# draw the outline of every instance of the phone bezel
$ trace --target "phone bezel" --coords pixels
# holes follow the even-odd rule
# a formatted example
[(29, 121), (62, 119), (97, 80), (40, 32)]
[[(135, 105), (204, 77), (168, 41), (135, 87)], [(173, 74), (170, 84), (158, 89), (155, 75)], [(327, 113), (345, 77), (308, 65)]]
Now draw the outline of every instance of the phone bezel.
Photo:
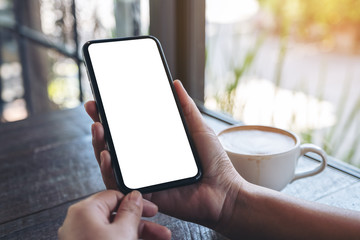
[[(119, 191), (126, 193), (130, 192), (133, 190), (137, 190), (143, 193), (147, 193), (154, 192), (195, 183), (201, 179), (202, 174), (202, 170), (199, 157), (195, 145), (191, 136), (182, 111), (180, 102), (176, 93), (170, 71), (167, 63), (160, 43), (158, 39), (152, 36), (136, 36), (138, 37), (117, 38), (93, 40), (86, 42), (83, 46), (82, 50), (85, 64), (90, 82), (92, 92), (98, 109), (100, 120), (104, 127), (104, 132), (106, 143), (112, 159), (112, 166)], [(152, 39), (156, 43), (171, 89), (173, 95), (176, 103), (177, 108), (183, 124), (184, 129), (194, 157), (198, 171), (196, 175), (192, 177), (164, 183), (133, 189), (126, 186), (123, 180), (112, 138), (101, 98), (88, 49), (91, 44), (99, 44), (108, 42), (123, 41), (131, 41), (145, 38)]]

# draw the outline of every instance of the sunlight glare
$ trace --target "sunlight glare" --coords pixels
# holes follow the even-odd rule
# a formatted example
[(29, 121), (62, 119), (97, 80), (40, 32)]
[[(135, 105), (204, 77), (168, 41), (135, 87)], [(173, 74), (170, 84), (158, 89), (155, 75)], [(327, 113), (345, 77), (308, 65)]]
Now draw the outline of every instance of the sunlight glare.
[[(334, 106), (328, 101), (319, 100), (300, 91), (292, 91), (287, 89), (276, 87), (273, 82), (263, 79), (250, 78), (242, 80), (237, 88), (236, 93), (234, 109), (234, 118), (242, 120), (246, 124), (272, 125), (273, 126), (292, 130), (298, 132), (310, 129), (320, 129), (334, 125), (336, 120), (334, 110)], [(211, 98), (206, 101), (205, 105), (212, 109), (220, 107), (216, 105), (216, 100)]]
[(254, 15), (259, 9), (259, 3), (255, 0), (221, 0), (223, 1), (215, 0), (206, 0), (206, 20), (212, 23), (227, 24), (244, 21), (248, 19)]
[(25, 99), (19, 99), (7, 104), (5, 104), (3, 112), (3, 117), (6, 122), (11, 122), (21, 120), (27, 118), (28, 114), (26, 108), (26, 104), (24, 100)]

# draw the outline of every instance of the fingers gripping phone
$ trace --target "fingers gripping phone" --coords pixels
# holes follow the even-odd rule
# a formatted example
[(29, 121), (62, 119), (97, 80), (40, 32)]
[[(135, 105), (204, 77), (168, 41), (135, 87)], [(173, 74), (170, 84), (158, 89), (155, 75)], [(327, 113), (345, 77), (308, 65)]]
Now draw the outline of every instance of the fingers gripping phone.
[(129, 38), (96, 40), (87, 42), (83, 47), (83, 52), (85, 63), (101, 121), (104, 127), (106, 141), (112, 160), (112, 165), (118, 186), (121, 191), (126, 193), (136, 189), (144, 193), (157, 191), (173, 187), (194, 183), (201, 178), (201, 169), (198, 156), (185, 122), (166, 61), (159, 41), (151, 36)]

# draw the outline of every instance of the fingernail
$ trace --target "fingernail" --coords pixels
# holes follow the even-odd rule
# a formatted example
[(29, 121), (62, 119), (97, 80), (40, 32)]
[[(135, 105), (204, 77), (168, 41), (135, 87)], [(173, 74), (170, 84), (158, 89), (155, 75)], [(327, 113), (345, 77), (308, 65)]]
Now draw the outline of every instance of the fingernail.
[(92, 138), (95, 139), (95, 123), (91, 125)]
[(100, 153), (100, 169), (103, 163), (103, 155), (104, 154)]
[(182, 88), (183, 86), (182, 82), (178, 79), (177, 80), (179, 83)]
[(136, 191), (132, 191), (130, 194), (130, 200), (135, 202), (136, 205), (140, 206), (142, 199), (141, 194), (140, 192), (135, 190)]

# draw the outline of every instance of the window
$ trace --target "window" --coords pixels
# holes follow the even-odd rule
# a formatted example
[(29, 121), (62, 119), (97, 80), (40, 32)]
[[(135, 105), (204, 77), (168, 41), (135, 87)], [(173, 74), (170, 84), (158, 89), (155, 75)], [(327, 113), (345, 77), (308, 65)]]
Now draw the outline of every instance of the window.
[(322, 0), (318, 1), (304, 0), (283, 1), (279, 0), (247, 0), (243, 1), (229, 0), (221, 1), (207, 0), (206, 50), (207, 54), (205, 81), (205, 106), (216, 111), (223, 111), (246, 124), (272, 125), (291, 130), (300, 134), (304, 142), (312, 142), (324, 148), (328, 154), (360, 167), (360, 113), (360, 100), (359, 96), (360, 78), (360, 16), (360, 1)]
[(81, 58), (81, 47), (84, 42), (90, 39), (129, 36), (148, 33), (149, 11), (148, 1), (144, 0), (115, 0), (106, 0), (102, 1), (90, 0), (58, 0), (54, 1), (46, 0), (23, 1), (17, 0), (0, 0), (0, 112), (1, 122), (15, 121), (25, 118), (29, 115), (59, 109), (75, 107), (85, 100), (92, 98), (88, 82)]

